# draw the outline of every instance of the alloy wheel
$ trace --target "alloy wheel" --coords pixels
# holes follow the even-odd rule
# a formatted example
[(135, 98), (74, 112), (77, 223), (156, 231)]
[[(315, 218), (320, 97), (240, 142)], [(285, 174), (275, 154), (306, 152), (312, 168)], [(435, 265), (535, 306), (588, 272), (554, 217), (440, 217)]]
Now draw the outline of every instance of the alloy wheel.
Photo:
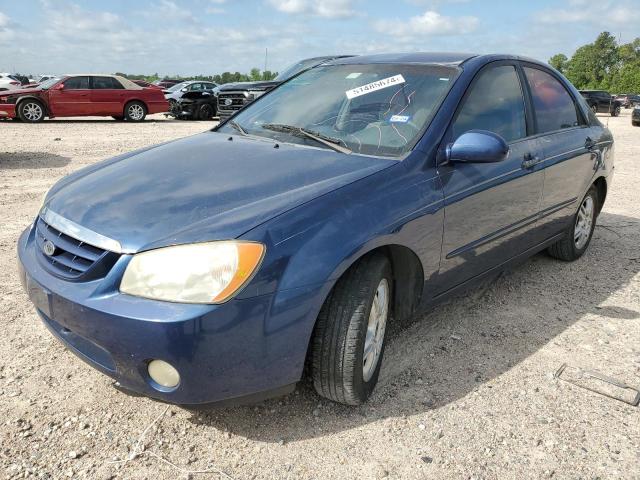
[(389, 305), (389, 284), (386, 278), (382, 278), (379, 283), (375, 292), (370, 312), (365, 339), (363, 358), (363, 380), (366, 382), (371, 379), (376, 369), (382, 350), (388, 315)]
[(128, 110), (128, 114), (129, 118), (135, 121), (141, 120), (144, 116), (144, 109), (140, 104), (135, 104), (130, 106)]
[(574, 231), (574, 239), (575, 247), (580, 251), (587, 243), (590, 236), (593, 223), (595, 210), (592, 196), (586, 196), (581, 205), (577, 215)]
[(25, 104), (22, 111), (24, 116), (27, 120), (32, 122), (39, 121), (42, 117), (44, 113), (42, 108), (40, 104), (33, 102)]

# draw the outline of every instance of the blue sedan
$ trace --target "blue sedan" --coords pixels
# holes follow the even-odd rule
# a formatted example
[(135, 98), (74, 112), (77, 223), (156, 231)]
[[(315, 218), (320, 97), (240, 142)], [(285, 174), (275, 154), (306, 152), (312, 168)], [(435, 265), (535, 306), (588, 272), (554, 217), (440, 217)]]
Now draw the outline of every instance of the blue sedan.
[(437, 303), (542, 250), (563, 261), (577, 260), (587, 249), (613, 174), (613, 139), (576, 90), (560, 73), (537, 61), (517, 56), (428, 53), (362, 56), (338, 59), (300, 74), (251, 104), (213, 131), (122, 155), (78, 171), (58, 182), (47, 194), (38, 216), (18, 240), (22, 281), (41, 319), (53, 335), (87, 363), (115, 379), (120, 388), (168, 402), (195, 406), (217, 402), (245, 402), (291, 391), (307, 370), (319, 395), (351, 406), (365, 402), (374, 390), (383, 359), (387, 326)]

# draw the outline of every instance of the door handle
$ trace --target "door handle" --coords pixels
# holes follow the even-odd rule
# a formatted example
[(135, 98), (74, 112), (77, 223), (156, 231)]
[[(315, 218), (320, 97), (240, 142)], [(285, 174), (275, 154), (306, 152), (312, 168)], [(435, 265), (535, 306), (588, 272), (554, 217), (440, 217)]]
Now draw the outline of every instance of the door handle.
[(540, 162), (540, 158), (530, 153), (527, 153), (524, 155), (524, 159), (522, 163), (522, 168), (524, 169), (528, 169), (533, 168), (536, 164)]

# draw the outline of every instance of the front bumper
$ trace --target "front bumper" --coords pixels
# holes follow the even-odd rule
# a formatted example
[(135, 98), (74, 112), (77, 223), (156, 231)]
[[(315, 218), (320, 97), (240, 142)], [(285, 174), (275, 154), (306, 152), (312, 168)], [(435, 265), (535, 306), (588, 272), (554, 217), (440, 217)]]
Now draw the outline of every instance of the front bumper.
[(0, 118), (15, 118), (16, 116), (15, 104), (0, 104)]
[[(195, 405), (238, 400), (248, 396), (259, 397), (261, 393), (285, 388), (301, 379), (308, 341), (313, 322), (308, 307), (318, 295), (318, 288), (291, 289), (275, 299), (276, 293), (235, 300), (220, 305), (201, 305), (170, 303), (139, 298), (119, 293), (117, 284), (131, 256), (123, 255), (104, 278), (80, 283), (58, 278), (41, 266), (34, 240), (35, 229), (29, 228), (19, 238), (18, 249), (21, 280), (45, 325), (66, 346), (83, 360), (105, 374), (117, 380), (122, 388), (171, 403)], [(155, 384), (147, 374), (147, 365), (153, 358), (167, 361), (179, 371), (181, 380), (176, 388), (168, 389)]]

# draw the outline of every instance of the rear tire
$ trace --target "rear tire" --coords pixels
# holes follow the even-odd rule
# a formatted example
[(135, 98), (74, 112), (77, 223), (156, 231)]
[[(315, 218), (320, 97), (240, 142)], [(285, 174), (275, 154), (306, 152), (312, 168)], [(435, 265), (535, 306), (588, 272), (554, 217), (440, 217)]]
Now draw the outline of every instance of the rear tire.
[(147, 111), (145, 104), (139, 101), (132, 101), (127, 103), (124, 110), (124, 117), (127, 121), (138, 122), (144, 121)]
[(27, 99), (19, 103), (18, 108), (18, 115), (20, 119), (25, 122), (32, 123), (38, 123), (43, 121), (45, 116), (45, 107), (40, 101), (31, 99)]
[(615, 106), (611, 112), (611, 116), (613, 117), (615, 117), (619, 116), (621, 111), (620, 106)]
[(347, 271), (338, 281), (322, 307), (315, 326), (312, 342), (312, 375), (315, 388), (318, 394), (336, 402), (351, 405), (360, 405), (368, 399), (376, 385), (384, 353), (386, 324), (390, 315), (393, 287), (391, 266), (387, 258), (383, 254), (375, 253), (365, 257)]
[(596, 220), (599, 209), (597, 189), (592, 185), (584, 197), (576, 214), (573, 218), (572, 223), (563, 238), (548, 248), (548, 253), (553, 257), (565, 261), (574, 261), (581, 257), (587, 249), (590, 243), (595, 227)]

